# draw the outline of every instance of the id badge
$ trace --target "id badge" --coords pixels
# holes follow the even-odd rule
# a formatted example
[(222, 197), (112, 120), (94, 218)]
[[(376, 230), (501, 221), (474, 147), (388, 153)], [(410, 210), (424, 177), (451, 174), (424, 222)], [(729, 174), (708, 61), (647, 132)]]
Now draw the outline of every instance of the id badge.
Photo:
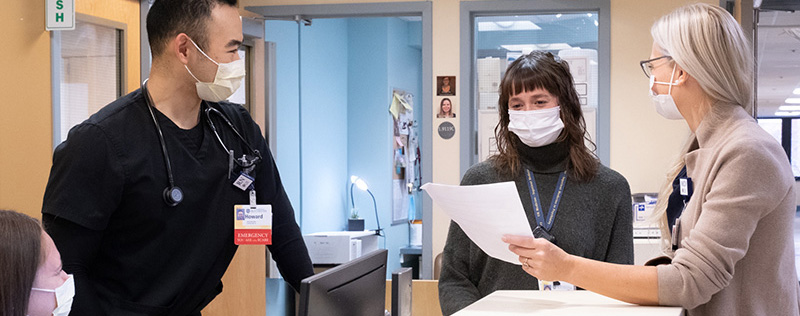
[(547, 230), (542, 227), (537, 225), (538, 226), (534, 228), (532, 232), (534, 237), (537, 238), (541, 238), (545, 239), (554, 244), (556, 243), (556, 240), (554, 236), (550, 234)]
[(234, 205), (234, 218), (235, 224), (234, 235), (234, 241), (236, 245), (272, 245), (272, 209), (271, 205), (265, 205), (259, 204), (254, 206), (248, 205)]
[(575, 286), (569, 283), (561, 281), (544, 281), (538, 280), (539, 290), (544, 291), (572, 291), (577, 290)]

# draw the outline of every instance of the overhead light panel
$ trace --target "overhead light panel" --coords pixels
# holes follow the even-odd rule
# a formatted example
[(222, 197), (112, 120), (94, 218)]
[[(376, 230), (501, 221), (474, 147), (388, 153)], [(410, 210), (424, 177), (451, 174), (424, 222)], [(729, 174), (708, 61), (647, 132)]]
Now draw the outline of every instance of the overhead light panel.
[(783, 105), (778, 108), (779, 111), (800, 111), (800, 105)]
[(478, 32), (493, 31), (520, 31), (541, 30), (541, 27), (530, 21), (524, 20), (520, 21), (492, 21), (478, 22)]
[(566, 43), (545, 43), (543, 44), (521, 44), (505, 45), (501, 45), (501, 47), (509, 51), (520, 51), (526, 54), (534, 50), (561, 50), (574, 48)]
[(800, 111), (776, 111), (775, 114), (777, 116), (800, 116)]
[(800, 104), (800, 98), (787, 98), (785, 101), (785, 103), (790, 104)]
[(800, 88), (796, 88), (793, 90), (793, 94), (798, 95), (800, 95)]

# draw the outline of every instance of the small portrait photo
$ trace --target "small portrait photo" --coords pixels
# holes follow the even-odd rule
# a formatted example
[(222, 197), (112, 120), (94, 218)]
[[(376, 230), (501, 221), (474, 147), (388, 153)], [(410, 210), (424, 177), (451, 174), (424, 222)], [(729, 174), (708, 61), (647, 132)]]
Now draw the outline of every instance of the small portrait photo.
[(244, 210), (240, 209), (238, 209), (236, 215), (236, 220), (242, 221), (243, 219), (244, 221)]
[(456, 76), (437, 76), (437, 96), (455, 96), (456, 94), (455, 88), (456, 82)]
[(456, 116), (455, 112), (453, 110), (454, 106), (453, 101), (449, 98), (442, 98), (439, 103), (439, 110), (436, 116), (438, 118), (455, 118)]

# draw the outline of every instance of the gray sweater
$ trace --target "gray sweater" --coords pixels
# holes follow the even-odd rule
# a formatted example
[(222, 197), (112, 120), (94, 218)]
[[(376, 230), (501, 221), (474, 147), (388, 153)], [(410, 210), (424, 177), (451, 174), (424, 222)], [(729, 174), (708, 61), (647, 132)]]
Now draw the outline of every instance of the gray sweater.
[[(568, 176), (563, 198), (558, 209), (550, 233), (555, 236), (557, 245), (570, 254), (613, 263), (633, 264), (632, 216), (630, 190), (628, 183), (620, 174), (599, 164), (596, 176), (589, 182), (581, 183)], [(490, 257), (468, 238), (456, 223), (451, 222), (443, 254), (443, 262), (439, 282), (440, 305), (444, 315), (450, 315), (497, 290), (538, 290), (537, 279), (523, 271), (521, 267)], [(517, 142), (523, 166), (533, 171), (543, 209), (548, 209), (554, 192), (559, 173), (565, 169), (568, 156), (567, 144), (559, 143), (533, 148)], [(490, 160), (473, 166), (464, 175), (461, 185), (473, 185), (511, 181), (515, 183), (531, 228), (537, 226), (527, 184), (524, 178), (525, 171), (521, 170), (513, 179), (500, 176)]]

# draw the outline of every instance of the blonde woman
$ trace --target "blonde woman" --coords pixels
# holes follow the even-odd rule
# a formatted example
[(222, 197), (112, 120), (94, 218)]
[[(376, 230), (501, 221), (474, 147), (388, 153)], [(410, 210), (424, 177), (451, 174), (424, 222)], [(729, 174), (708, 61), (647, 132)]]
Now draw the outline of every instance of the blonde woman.
[[(610, 297), (637, 304), (683, 306), (689, 315), (799, 315), (800, 289), (796, 272), (792, 226), (795, 212), (794, 179), (785, 153), (776, 141), (762, 129), (748, 113), (752, 105), (753, 67), (750, 45), (733, 17), (721, 8), (705, 4), (693, 4), (678, 9), (657, 21), (651, 30), (654, 41), (650, 58), (640, 64), (650, 79), (651, 93), (657, 112), (667, 119), (684, 119), (693, 133), (670, 180), (685, 166), (687, 176), (681, 180), (687, 203), (673, 226), (671, 260), (659, 266), (627, 266), (602, 262), (570, 255), (546, 240), (509, 236), (504, 237), (523, 264), (524, 271), (543, 280), (561, 280)], [(665, 205), (661, 205), (662, 223), (667, 223)], [(663, 192), (671, 193), (671, 180)]]
[(455, 118), (456, 114), (452, 111), (452, 101), (448, 98), (443, 98), (440, 103), (440, 110), (438, 114), (437, 113), (437, 118)]

